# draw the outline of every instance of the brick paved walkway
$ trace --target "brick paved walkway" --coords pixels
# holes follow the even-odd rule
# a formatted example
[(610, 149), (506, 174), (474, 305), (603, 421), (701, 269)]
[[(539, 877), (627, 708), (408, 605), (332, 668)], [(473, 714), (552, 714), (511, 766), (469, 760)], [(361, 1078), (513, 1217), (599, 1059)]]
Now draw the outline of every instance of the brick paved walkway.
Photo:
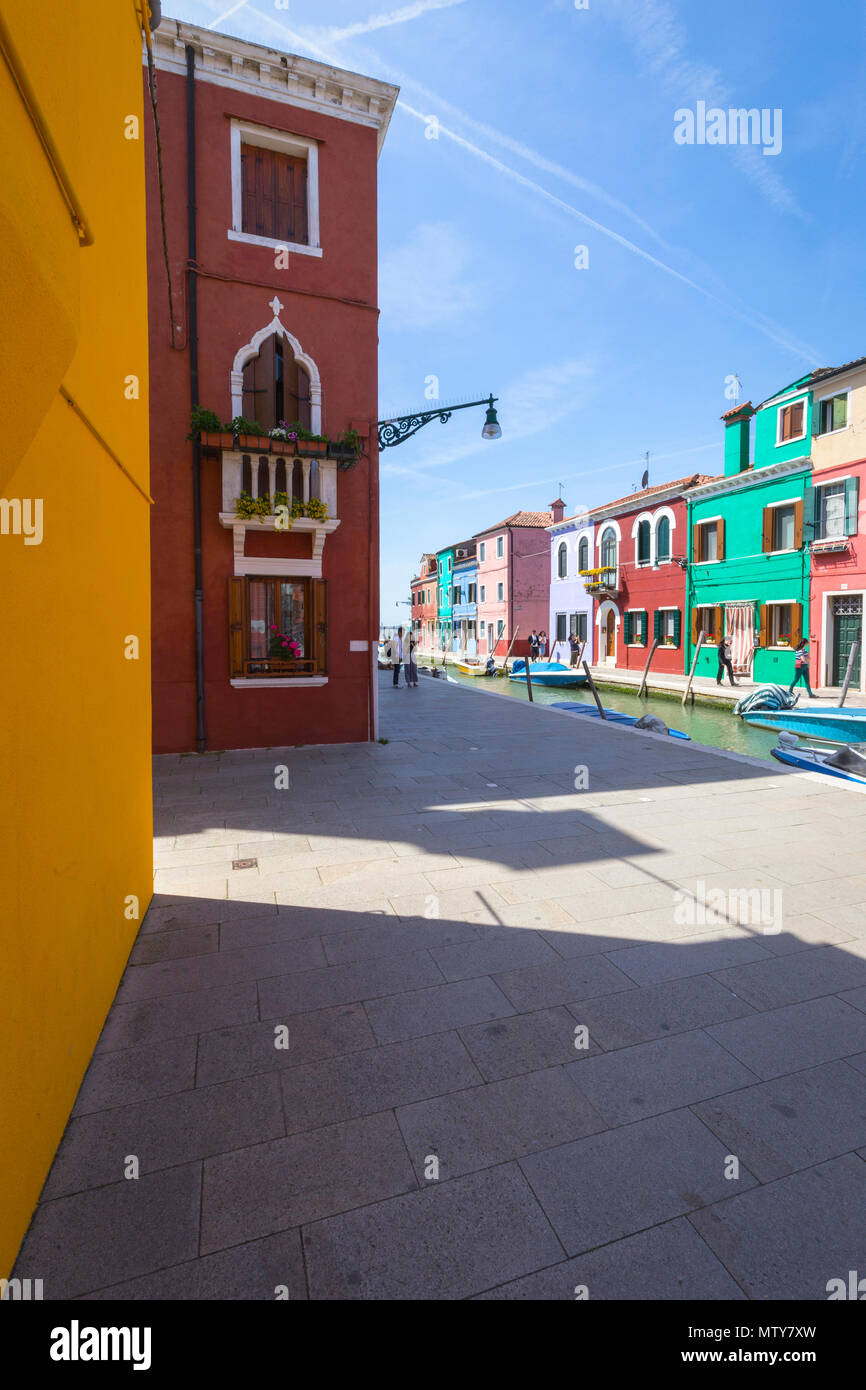
[[(46, 1298), (272, 1299), (283, 1286), (293, 1299), (499, 1297), (573, 1299), (578, 1284), (593, 1298), (824, 1299), (827, 1281), (863, 1269), (866, 1233), (866, 796), (833, 783), (425, 679), (417, 691), (392, 691), (387, 674), (380, 685), (385, 744), (157, 759), (157, 889), (16, 1267), (18, 1276), (44, 1278)], [(759, 890), (784, 914), (781, 934), (744, 922), (731, 892)], [(574, 790), (575, 766), (587, 768), (588, 788)]]

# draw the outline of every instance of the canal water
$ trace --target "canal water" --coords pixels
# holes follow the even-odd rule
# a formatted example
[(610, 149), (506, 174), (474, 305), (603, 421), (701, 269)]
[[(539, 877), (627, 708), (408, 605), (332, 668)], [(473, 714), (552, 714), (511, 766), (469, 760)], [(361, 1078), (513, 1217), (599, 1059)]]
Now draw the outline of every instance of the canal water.
[[(770, 749), (777, 744), (777, 733), (749, 725), (732, 713), (732, 707), (700, 704), (682, 706), (680, 693), (669, 697), (657, 694), (641, 698), (635, 694), (598, 686), (599, 695), (603, 706), (640, 717), (647, 713), (657, 715), (667, 726), (687, 733), (695, 742), (770, 760)], [(481, 678), (462, 676), (453, 666), (447, 666), (447, 674), (461, 685), (475, 689), (481, 693), (493, 691), (526, 702), (528, 697), (525, 684), (504, 678)], [(586, 687), (554, 689), (533, 685), (534, 702), (541, 704), (569, 701), (594, 705), (592, 695)], [(431, 679), (422, 675), (422, 680)]]

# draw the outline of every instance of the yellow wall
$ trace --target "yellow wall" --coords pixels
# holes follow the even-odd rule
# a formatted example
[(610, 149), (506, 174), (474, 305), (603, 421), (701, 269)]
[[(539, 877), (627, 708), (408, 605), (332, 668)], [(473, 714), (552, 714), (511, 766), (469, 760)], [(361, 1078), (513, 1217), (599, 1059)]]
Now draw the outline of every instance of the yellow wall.
[(859, 371), (854, 374), (840, 378), (838, 382), (832, 381), (814, 391), (813, 413), (817, 419), (818, 404), (819, 398), (850, 388), (848, 407), (848, 428), (822, 436), (814, 436), (811, 441), (811, 453), (813, 470), (817, 472), (866, 458), (866, 371)]
[[(28, 546), (21, 535), (0, 534), (0, 1059), (0, 1277), (8, 1276), (151, 894), (149, 583), (149, 504), (58, 393), (63, 384), (143, 489), (148, 490), (147, 341), (141, 32), (133, 0), (69, 0), (46, 7), (29, 0), (2, 0), (2, 14), (94, 235), (94, 245), (83, 248), (5, 63), (0, 59), (0, 128), (4, 133), (4, 178), (0, 184), (0, 421), (0, 497), (43, 500), (42, 544)], [(131, 634), (140, 640), (139, 660), (124, 659), (124, 640)], [(139, 399), (125, 399), (124, 377), (139, 377)], [(138, 116), (138, 140), (124, 138), (125, 117)], [(127, 895), (139, 897), (139, 920), (124, 916)]]

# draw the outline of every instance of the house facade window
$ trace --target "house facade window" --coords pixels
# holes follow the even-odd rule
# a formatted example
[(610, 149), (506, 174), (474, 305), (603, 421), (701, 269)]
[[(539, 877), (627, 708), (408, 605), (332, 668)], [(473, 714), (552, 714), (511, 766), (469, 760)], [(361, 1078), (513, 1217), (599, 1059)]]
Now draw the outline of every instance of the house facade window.
[(504, 585), (501, 581), (497, 586), (497, 600), (501, 602), (504, 598)]
[(242, 413), (249, 419), (255, 421), (267, 430), (271, 430), (282, 420), (292, 423), (299, 422), (306, 430), (311, 428), (311, 400), (310, 379), (303, 365), (296, 361), (289, 350), (284, 350), (283, 339), (271, 333), (263, 342), (258, 354), (243, 366)]
[(656, 542), (656, 559), (658, 564), (669, 563), (671, 555), (671, 534), (670, 519), (663, 515), (658, 522)]
[(762, 547), (764, 553), (796, 550), (802, 546), (803, 504), (801, 500), (794, 500), (766, 507), (763, 512)]
[(582, 642), (587, 641), (587, 612), (582, 612), (569, 614), (569, 635), (575, 636)]
[(587, 537), (583, 536), (580, 540), (578, 546), (578, 570), (581, 574), (589, 568), (589, 545)]
[(675, 608), (656, 609), (654, 617), (654, 640), (658, 640), (661, 645), (669, 647), (679, 647), (681, 639), (681, 612)]
[(780, 506), (773, 509), (773, 550), (791, 550), (794, 546), (794, 506)]
[(481, 584), (480, 589), (480, 602), (482, 603), (486, 602), (486, 586)]
[(777, 445), (785, 444), (804, 437), (805, 433), (805, 401), (800, 400), (791, 404), (779, 407), (777, 413)]
[(847, 534), (846, 523), (846, 492), (845, 481), (822, 485), (816, 488), (816, 508), (815, 512), (816, 530), (816, 539), (830, 539), (843, 537)]
[(325, 675), (327, 671), (327, 581), (306, 578), (258, 577), (230, 578), (229, 611), (230, 670), (232, 678), (277, 678)]
[(761, 617), (761, 635), (765, 646), (779, 646), (788, 647), (795, 646), (800, 639), (802, 624), (802, 612), (801, 605), (796, 603), (769, 603), (763, 606)]
[(710, 563), (724, 559), (724, 521), (718, 518), (695, 524), (693, 535), (693, 559), (700, 563)]
[(818, 417), (816, 433), (822, 435), (846, 428), (848, 423), (848, 391), (818, 401)]
[(501, 536), (496, 538), (496, 554), (497, 558), (502, 558), (504, 554), (504, 540)]
[(230, 128), (232, 211), (232, 225), (228, 232), (230, 239), (321, 257), (319, 238), (318, 144), (305, 137), (239, 120), (232, 120)]
[(616, 568), (617, 562), (617, 543), (616, 532), (609, 526), (602, 534), (601, 543), (601, 568)]
[(479, 546), (479, 558), (481, 562), (484, 562), (486, 558), (486, 542), (481, 542)]
[(721, 605), (715, 606), (698, 606), (692, 609), (692, 640), (695, 644), (702, 632), (705, 643), (718, 643), (723, 636), (724, 624), (724, 611)]
[(626, 645), (638, 645), (643, 646), (647, 645), (648, 615), (645, 610), (627, 610), (623, 616), (623, 625), (624, 641)]
[(651, 560), (651, 529), (649, 520), (644, 520), (639, 523), (637, 531), (636, 560), (638, 565), (649, 565)]
[(561, 642), (567, 640), (567, 615), (564, 613), (557, 613), (555, 617), (555, 638), (556, 642)]
[(567, 577), (567, 544), (563, 541), (559, 546), (557, 552), (557, 574), (558, 578), (563, 579)]

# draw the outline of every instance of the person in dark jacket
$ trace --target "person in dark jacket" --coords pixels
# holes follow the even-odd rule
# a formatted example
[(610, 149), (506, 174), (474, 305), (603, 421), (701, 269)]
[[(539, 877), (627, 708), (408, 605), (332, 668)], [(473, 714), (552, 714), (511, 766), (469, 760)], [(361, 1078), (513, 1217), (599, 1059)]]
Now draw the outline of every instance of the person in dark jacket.
[(734, 679), (731, 656), (731, 644), (730, 639), (723, 635), (718, 645), (718, 669), (716, 681), (717, 685), (722, 685), (726, 668), (727, 670), (731, 686), (738, 684)]

